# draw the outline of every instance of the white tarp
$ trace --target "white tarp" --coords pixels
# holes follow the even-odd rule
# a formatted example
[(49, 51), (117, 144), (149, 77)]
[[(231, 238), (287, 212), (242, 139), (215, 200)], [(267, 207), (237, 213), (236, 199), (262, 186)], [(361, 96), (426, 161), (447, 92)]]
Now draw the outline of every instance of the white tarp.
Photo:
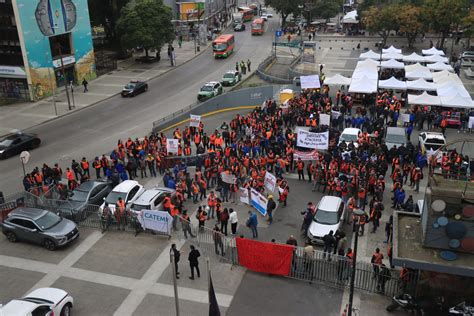
[(412, 81), (406, 81), (407, 89), (412, 90), (431, 91), (436, 91), (437, 87), (435, 83), (432, 83), (425, 80), (426, 79), (419, 78), (419, 79)]
[(391, 59), (387, 61), (383, 61), (381, 62), (381, 66), (382, 68), (397, 69), (404, 69), (405, 66), (403, 62), (400, 62), (394, 59)]
[(438, 55), (432, 55), (424, 57), (426, 63), (427, 62), (434, 62), (432, 63), (439, 62), (448, 63), (448, 58)]
[(418, 63), (414, 64), (405, 66), (405, 77), (408, 79), (416, 79), (421, 78), (426, 79), (430, 79), (434, 78), (430, 70), (426, 67)]
[(402, 81), (399, 80), (392, 76), (392, 77), (386, 80), (379, 80), (379, 88), (387, 89), (402, 90), (406, 90), (407, 88), (406, 82)]
[(413, 52), (412, 54), (405, 56), (403, 56), (402, 60), (405, 62), (414, 62), (416, 63), (421, 62), (425, 62), (425, 57), (422, 56), (417, 54), (418, 53)]
[(383, 53), (382, 55), (382, 59), (385, 60), (394, 59), (398, 60), (402, 60), (403, 59), (403, 55), (399, 53)]
[(357, 19), (358, 15), (356, 10), (348, 12), (346, 15), (345, 14), (342, 20), (342, 23), (347, 24), (356, 24), (360, 22)]
[(444, 56), (445, 55), (443, 51), (441, 50), (436, 49), (435, 47), (431, 47), (430, 49), (422, 50), (422, 54), (425, 55), (440, 55)]
[(348, 78), (339, 74), (337, 74), (331, 77), (327, 77), (324, 81), (324, 84), (327, 85), (350, 85), (351, 81), (351, 78)]
[(380, 54), (375, 52), (371, 50), (370, 50), (366, 52), (361, 54), (359, 57), (359, 59), (367, 59), (380, 60), (381, 57)]
[(170, 153), (177, 154), (178, 152), (179, 140), (177, 139), (167, 139), (167, 152)]
[(382, 49), (382, 53), (396, 53), (401, 54), (402, 52), (402, 50), (397, 48), (396, 49), (393, 45), (391, 46), (390, 47), (386, 49)]
[(315, 89), (320, 88), (320, 83), (319, 76), (317, 75), (311, 75), (307, 76), (302, 76), (300, 77), (301, 85), (301, 89)]
[(454, 71), (454, 69), (449, 65), (442, 62), (435, 62), (437, 63), (427, 65), (428, 69), (435, 71), (440, 71), (445, 70), (450, 71)]
[(330, 115), (326, 114), (320, 114), (319, 117), (319, 125), (322, 126), (324, 125), (329, 126), (330, 124)]
[(351, 82), (351, 84), (348, 91), (350, 93), (369, 93), (367, 94), (375, 93), (377, 90), (377, 73), (374, 79), (367, 78), (369, 77), (364, 76), (360, 78), (353, 78)]
[(171, 230), (173, 217), (169, 213), (164, 211), (150, 210), (145, 210), (140, 212), (138, 219), (143, 229), (148, 229), (159, 232), (165, 233), (169, 235)]
[(439, 85), (437, 88), (437, 95), (441, 97), (445, 97), (450, 96), (459, 95), (462, 97), (470, 97), (470, 96), (469, 92), (465, 89), (465, 87), (461, 85), (451, 84), (447, 84)]
[(431, 105), (435, 106), (441, 104), (440, 98), (438, 96), (434, 96), (430, 95), (426, 92), (424, 92), (420, 95), (416, 95), (408, 94), (408, 103), (410, 104), (427, 105)]
[(265, 188), (271, 192), (274, 192), (276, 187), (277, 180), (275, 176), (271, 173), (267, 171), (265, 175), (264, 184)]
[(315, 133), (299, 129), (297, 133), (297, 146), (306, 148), (326, 150), (328, 149), (329, 139), (329, 132)]
[(448, 107), (469, 108), (473, 108), (474, 106), (473, 102), (470, 96), (466, 97), (459, 95), (461, 94), (455, 94), (457, 95), (446, 96), (442, 96), (440, 97), (441, 101), (441, 105)]
[(221, 175), (220, 173), (223, 182), (230, 184), (234, 184), (236, 183), (236, 179), (235, 175), (231, 174), (228, 174), (228, 173), (224, 171), (225, 172), (221, 172)]

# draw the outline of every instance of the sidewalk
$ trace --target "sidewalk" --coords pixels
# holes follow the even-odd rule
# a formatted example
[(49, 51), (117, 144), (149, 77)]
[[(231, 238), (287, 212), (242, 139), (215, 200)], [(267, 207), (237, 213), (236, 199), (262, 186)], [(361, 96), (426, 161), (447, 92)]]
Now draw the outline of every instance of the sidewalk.
[[(135, 59), (138, 55), (123, 61), (118, 61), (118, 65), (117, 69), (99, 77), (91, 82), (88, 87), (89, 92), (83, 94), (83, 86), (78, 86), (74, 88), (74, 99), (75, 107), (71, 110), (68, 109), (67, 97), (64, 88), (60, 88), (56, 96), (56, 114), (52, 97), (33, 103), (29, 102), (17, 103), (0, 107), (0, 135), (4, 135), (13, 131), (23, 130), (34, 126), (57, 117), (62, 116), (107, 99), (116, 95), (120, 92), (126, 83), (133, 79), (147, 81), (159, 76), (173, 69), (170, 65), (166, 52), (166, 46), (161, 50), (161, 61), (151, 64), (144, 64), (135, 62)], [(194, 41), (183, 42), (180, 49), (176, 41), (173, 43), (176, 53), (176, 62), (177, 66), (184, 64), (205, 51), (212, 42), (208, 42), (206, 46), (201, 46), (200, 52), (195, 52)]]

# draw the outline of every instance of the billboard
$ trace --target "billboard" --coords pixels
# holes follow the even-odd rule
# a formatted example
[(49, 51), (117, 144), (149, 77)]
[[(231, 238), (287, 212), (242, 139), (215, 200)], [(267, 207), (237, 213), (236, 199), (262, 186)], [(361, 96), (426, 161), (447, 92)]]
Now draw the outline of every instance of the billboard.
[(203, 2), (181, 2), (179, 3), (180, 9), (180, 20), (186, 21), (187, 20), (194, 20), (203, 19), (205, 11), (205, 3)]

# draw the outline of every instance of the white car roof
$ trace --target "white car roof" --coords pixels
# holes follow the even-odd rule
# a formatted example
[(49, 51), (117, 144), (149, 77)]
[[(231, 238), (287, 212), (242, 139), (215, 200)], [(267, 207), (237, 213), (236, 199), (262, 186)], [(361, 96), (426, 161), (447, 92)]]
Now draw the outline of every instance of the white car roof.
[(147, 205), (157, 196), (163, 192), (163, 191), (153, 188), (151, 189), (147, 189), (133, 202), (134, 204), (143, 205)]
[(136, 181), (132, 180), (126, 180), (116, 186), (113, 190), (114, 192), (127, 193), (135, 186), (140, 184)]
[(359, 135), (359, 134), (361, 131), (360, 129), (356, 128), (345, 128), (342, 133), (342, 134)]
[(61, 289), (55, 288), (39, 288), (26, 295), (25, 297), (30, 298), (40, 298), (48, 300), (54, 302), (55, 304), (62, 300), (68, 293), (65, 291)]
[(324, 196), (320, 201), (317, 208), (325, 211), (332, 212), (337, 212), (338, 210), (339, 205), (342, 203), (342, 199), (338, 197), (334, 196)]
[(38, 305), (31, 302), (17, 299), (15, 299), (0, 308), (0, 315), (5, 316), (23, 315), (27, 315), (31, 313)]
[(427, 138), (434, 138), (441, 139), (445, 139), (444, 135), (442, 133), (432, 132), (425, 132)]
[(212, 81), (205, 84), (206, 85), (214, 85), (218, 83), (220, 83), (216, 81)]

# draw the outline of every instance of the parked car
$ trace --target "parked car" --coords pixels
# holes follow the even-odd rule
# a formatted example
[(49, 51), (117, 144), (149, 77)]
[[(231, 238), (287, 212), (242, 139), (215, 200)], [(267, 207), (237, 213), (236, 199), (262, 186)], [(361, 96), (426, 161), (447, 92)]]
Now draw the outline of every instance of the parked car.
[(273, 16), (273, 14), (268, 12), (266, 14), (267, 18), (272, 18)]
[(156, 188), (146, 189), (130, 206), (130, 210), (133, 212), (138, 213), (143, 210), (155, 210), (162, 211), (163, 207), (162, 203), (166, 196), (172, 197), (176, 194), (175, 190), (167, 188), (159, 187), (161, 188)]
[(407, 136), (405, 128), (399, 127), (387, 127), (387, 129), (385, 139), (385, 143), (388, 149), (389, 150), (395, 146), (398, 148), (402, 145), (406, 146), (407, 144)]
[(362, 131), (360, 129), (356, 128), (345, 128), (339, 137), (339, 140), (338, 145), (339, 145), (343, 142), (344, 142), (348, 145), (352, 140), (356, 149), (358, 146), (358, 137), (361, 132), (362, 134)]
[(122, 97), (133, 97), (140, 93), (145, 92), (148, 90), (148, 84), (144, 82), (135, 80), (132, 80), (124, 87), (121, 93)]
[(214, 82), (209, 82), (204, 85), (200, 90), (197, 97), (198, 100), (201, 101), (208, 99), (223, 93), (223, 87), (220, 82), (212, 81)]
[(104, 197), (108, 195), (113, 189), (111, 182), (98, 180), (91, 180), (83, 183), (77, 188), (73, 190), (67, 200), (62, 202), (58, 209), (61, 215), (67, 218), (82, 220), (86, 218), (90, 213), (89, 205), (100, 205), (103, 201)]
[(69, 316), (74, 303), (72, 296), (64, 290), (56, 288), (40, 288), (33, 291), (22, 298), (13, 300), (2, 306), (0, 304), (0, 315), (5, 316), (52, 316), (56, 315), (61, 316)]
[(443, 134), (442, 133), (432, 132), (421, 132), (419, 135), (419, 146), (423, 154), (427, 153), (427, 156), (431, 156), (433, 154), (443, 146), (446, 145), (446, 140)]
[(224, 86), (232, 86), (241, 81), (241, 73), (237, 71), (233, 70), (230, 70), (225, 73), (221, 81), (221, 84)]
[(324, 196), (318, 204), (315, 216), (308, 230), (308, 236), (307, 236), (311, 243), (318, 244), (323, 244), (322, 238), (332, 230), (335, 233), (337, 229), (341, 228), (343, 224), (345, 216), (345, 207), (343, 202), (341, 198), (334, 196)]
[(144, 191), (143, 186), (134, 180), (126, 180), (116, 186), (107, 196), (102, 204), (99, 209), (101, 215), (106, 202), (109, 204), (109, 207), (114, 214), (115, 210), (115, 206), (120, 196), (125, 203), (126, 204), (133, 203)]
[(237, 23), (233, 26), (235, 27), (233, 28), (235, 32), (238, 32), (245, 31), (246, 28), (244, 23)]
[(22, 151), (34, 149), (40, 146), (41, 142), (40, 138), (38, 138), (36, 134), (20, 133), (14, 133), (8, 135), (0, 140), (0, 159), (5, 159), (10, 157), (14, 155), (20, 154)]
[(264, 20), (264, 21), (268, 21), (268, 15), (266, 14), (262, 14), (260, 18)]
[(9, 213), (6, 220), (1, 223), (2, 231), (9, 241), (13, 242), (20, 241), (26, 241), (42, 245), (47, 249), (52, 251), (58, 247), (63, 246), (73, 241), (79, 236), (79, 232), (75, 223), (69, 220), (49, 211), (41, 209), (20, 207)]

